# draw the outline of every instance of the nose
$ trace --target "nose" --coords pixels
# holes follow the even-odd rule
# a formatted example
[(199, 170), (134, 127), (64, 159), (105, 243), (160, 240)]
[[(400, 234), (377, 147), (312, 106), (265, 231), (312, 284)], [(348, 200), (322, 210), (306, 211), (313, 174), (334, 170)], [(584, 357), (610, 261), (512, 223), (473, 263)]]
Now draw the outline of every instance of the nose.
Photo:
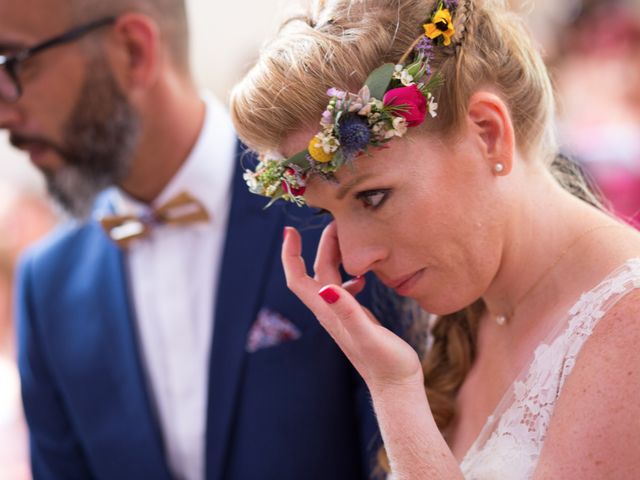
[(342, 259), (342, 265), (347, 274), (354, 276), (364, 275), (373, 268), (375, 264), (384, 260), (388, 254), (388, 248), (376, 238), (378, 237), (361, 225), (341, 225), (338, 221), (337, 226), (337, 233)]

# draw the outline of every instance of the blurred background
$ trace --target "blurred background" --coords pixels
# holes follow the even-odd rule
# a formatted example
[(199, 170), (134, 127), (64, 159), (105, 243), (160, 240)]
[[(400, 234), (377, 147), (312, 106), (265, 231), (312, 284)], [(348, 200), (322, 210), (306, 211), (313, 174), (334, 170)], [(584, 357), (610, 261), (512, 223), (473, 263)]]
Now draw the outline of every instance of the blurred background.
[[(615, 212), (637, 227), (640, 223), (640, 0), (510, 0), (511, 5), (526, 18), (550, 68), (558, 93), (558, 131), (564, 152), (577, 160), (592, 177), (610, 203)], [(12, 279), (16, 261), (21, 251), (55, 226), (59, 216), (46, 200), (42, 182), (26, 156), (9, 148), (5, 133), (0, 132), (0, 480), (21, 480), (30, 478), (27, 457), (26, 433), (21, 413), (18, 378), (15, 363), (14, 331), (12, 323)], [(224, 3), (210, 0), (187, 0), (190, 12), (192, 35), (192, 61), (198, 82), (226, 102), (230, 89), (251, 64), (264, 40), (273, 34), (292, 2), (284, 0), (239, 0)]]

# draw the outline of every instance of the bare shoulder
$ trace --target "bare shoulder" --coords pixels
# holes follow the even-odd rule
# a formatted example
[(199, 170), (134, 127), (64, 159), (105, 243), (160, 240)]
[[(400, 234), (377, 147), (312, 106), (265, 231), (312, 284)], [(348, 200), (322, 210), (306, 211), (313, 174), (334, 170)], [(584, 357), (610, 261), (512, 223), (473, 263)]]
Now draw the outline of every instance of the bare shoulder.
[(640, 362), (640, 288), (635, 288), (621, 299), (600, 321), (580, 352), (575, 366), (558, 399), (536, 473), (535, 478), (606, 478), (627, 479), (636, 478), (640, 469), (640, 457), (636, 454), (640, 437)]

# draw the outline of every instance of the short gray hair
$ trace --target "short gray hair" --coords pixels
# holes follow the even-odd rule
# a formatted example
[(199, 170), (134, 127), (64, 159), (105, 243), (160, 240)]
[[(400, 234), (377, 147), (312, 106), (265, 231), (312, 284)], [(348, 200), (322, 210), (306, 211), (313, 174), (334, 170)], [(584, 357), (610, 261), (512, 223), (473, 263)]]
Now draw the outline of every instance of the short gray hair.
[(87, 22), (106, 16), (123, 14), (129, 12), (137, 12), (149, 16), (158, 24), (162, 41), (166, 46), (177, 67), (189, 71), (189, 33), (186, 4), (185, 0), (72, 0), (69, 7), (72, 20), (76, 23)]

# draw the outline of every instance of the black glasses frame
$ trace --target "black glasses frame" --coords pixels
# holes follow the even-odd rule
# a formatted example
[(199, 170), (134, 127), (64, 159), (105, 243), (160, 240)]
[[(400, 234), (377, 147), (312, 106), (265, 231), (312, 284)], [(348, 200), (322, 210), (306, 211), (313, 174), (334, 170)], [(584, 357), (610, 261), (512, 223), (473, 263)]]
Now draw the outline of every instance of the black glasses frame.
[(15, 94), (11, 96), (4, 94), (0, 91), (0, 97), (11, 103), (17, 101), (21, 96), (23, 91), (18, 74), (18, 68), (21, 63), (39, 53), (52, 47), (68, 43), (74, 41), (91, 32), (99, 28), (114, 24), (117, 18), (116, 15), (99, 19), (79, 26), (41, 42), (34, 46), (30, 47), (24, 48), (13, 54), (8, 56), (0, 55), (0, 68), (4, 69), (15, 87)]

